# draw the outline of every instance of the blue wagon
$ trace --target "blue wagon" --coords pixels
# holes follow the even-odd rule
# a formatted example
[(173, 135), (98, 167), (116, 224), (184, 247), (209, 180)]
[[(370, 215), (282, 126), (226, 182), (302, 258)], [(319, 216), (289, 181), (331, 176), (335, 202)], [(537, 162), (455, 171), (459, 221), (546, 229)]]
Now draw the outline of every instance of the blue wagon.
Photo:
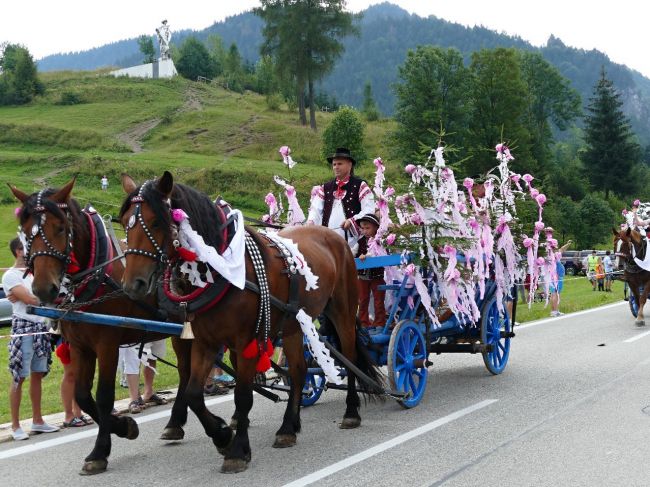
[[(487, 281), (483, 299), (479, 299), (478, 292), (476, 301), (480, 311), (479, 323), (462, 323), (453, 313), (438, 326), (434, 327), (428, 314), (421, 305), (419, 295), (414, 286), (409, 285), (409, 278), (405, 277), (402, 281), (386, 285), (385, 289), (393, 295), (392, 306), (388, 311), (388, 319), (383, 328), (370, 330), (367, 347), (377, 364), (387, 367), (389, 384), (399, 403), (406, 408), (415, 407), (423, 398), (428, 376), (428, 367), (433, 363), (429, 360), (430, 354), (455, 353), (480, 353), (489, 372), (496, 375), (502, 373), (508, 362), (511, 340), (514, 336), (511, 317), (504, 311), (499, 310), (496, 297), (496, 284), (492, 281)], [(327, 383), (320, 369), (309, 367), (302, 404), (307, 406), (315, 403), (324, 389), (335, 386)], [(364, 269), (399, 265), (403, 257), (397, 254), (378, 257), (369, 257), (362, 261), (357, 259), (357, 269)], [(433, 308), (437, 307), (440, 299), (434, 282), (428, 282)], [(516, 315), (516, 295), (513, 300), (512, 318)]]

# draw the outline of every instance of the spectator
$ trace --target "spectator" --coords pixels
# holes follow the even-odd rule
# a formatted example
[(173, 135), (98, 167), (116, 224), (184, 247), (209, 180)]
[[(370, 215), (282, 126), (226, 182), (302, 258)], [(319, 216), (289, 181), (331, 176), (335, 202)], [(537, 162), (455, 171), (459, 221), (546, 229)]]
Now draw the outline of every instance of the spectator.
[(598, 286), (598, 291), (604, 291), (605, 289), (604, 287), (605, 271), (602, 259), (598, 257), (595, 274)]
[(551, 311), (550, 316), (555, 317), (563, 315), (559, 310), (560, 294), (563, 288), (563, 281), (565, 274), (565, 268), (561, 260), (562, 253), (571, 245), (572, 241), (568, 240), (556, 253), (556, 271), (558, 280), (556, 286), (552, 281), (549, 287), (550, 295)]
[[(385, 291), (378, 289), (380, 285), (384, 285), (384, 267), (367, 269), (358, 270), (359, 309), (359, 316), (362, 326), (367, 327), (373, 326), (378, 327), (383, 327), (386, 322), (386, 313), (384, 305), (385, 295)], [(368, 247), (369, 240), (375, 237), (380, 224), (379, 220), (373, 213), (362, 216), (357, 222), (360, 226), (362, 235), (358, 242), (359, 247), (356, 256), (363, 260), (370, 254)], [(371, 324), (368, 310), (371, 293), (373, 298), (374, 310), (374, 320)]]
[(107, 175), (104, 175), (101, 180), (101, 189), (105, 191), (107, 190), (108, 186), (108, 180), (106, 176)]
[(50, 433), (58, 431), (58, 427), (45, 423), (41, 410), (42, 378), (49, 372), (51, 361), (51, 348), (46, 319), (26, 313), (26, 305), (39, 305), (39, 299), (31, 293), (33, 277), (30, 273), (24, 277), (24, 248), (18, 237), (10, 242), (10, 249), (15, 259), (15, 264), (2, 275), (2, 285), (12, 305), (12, 321), (11, 332), (13, 336), (9, 343), (9, 370), (13, 377), (9, 390), (9, 397), (13, 439), (17, 441), (30, 438), (20, 425), (19, 417), (22, 394), (22, 386), (26, 378), (30, 377), (30, 395), (32, 410), (32, 421), (31, 432)]
[(140, 365), (141, 361), (139, 357), (140, 345), (121, 348), (120, 352), (123, 358), (125, 366), (125, 372), (131, 401), (128, 406), (130, 414), (137, 414), (141, 412), (147, 403), (161, 405), (166, 404), (167, 400), (159, 396), (154, 392), (153, 387), (154, 378), (155, 374), (156, 358), (164, 358), (166, 350), (164, 339), (156, 341), (151, 342), (144, 345), (143, 351), (146, 355), (155, 357), (147, 359), (147, 366), (145, 366), (143, 371), (144, 381), (144, 388), (143, 395), (140, 394), (139, 386), (140, 370)]
[(603, 263), (605, 274), (605, 292), (612, 292), (611, 288), (612, 284), (613, 275), (614, 269), (614, 264), (610, 256), (611, 252), (607, 249), (605, 258), (603, 259)]
[(225, 347), (223, 345), (219, 350), (212, 370), (206, 381), (204, 388), (204, 394), (208, 395), (225, 394), (228, 392), (228, 387), (234, 384), (235, 380), (233, 377), (226, 373), (219, 367), (218, 362), (222, 362), (225, 351)]
[(592, 284), (592, 291), (596, 291), (597, 280), (596, 277), (596, 267), (598, 263), (599, 257), (598, 259), (596, 250), (593, 250), (591, 254), (587, 259), (587, 276), (589, 280)]

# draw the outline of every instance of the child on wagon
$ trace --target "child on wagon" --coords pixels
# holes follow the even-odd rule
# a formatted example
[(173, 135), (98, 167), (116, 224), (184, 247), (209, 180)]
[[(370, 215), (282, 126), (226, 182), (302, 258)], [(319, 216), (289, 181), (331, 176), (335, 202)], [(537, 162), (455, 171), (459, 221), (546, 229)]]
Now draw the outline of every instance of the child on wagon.
[[(386, 313), (384, 304), (385, 296), (385, 291), (377, 288), (385, 284), (384, 277), (384, 267), (378, 268), (358, 270), (359, 309), (359, 317), (363, 327), (383, 327), (386, 322)], [(358, 249), (355, 256), (363, 260), (369, 255), (368, 244), (369, 240), (375, 237), (380, 224), (378, 218), (373, 214), (370, 213), (357, 220), (361, 230), (362, 236), (358, 242)], [(368, 309), (372, 293), (374, 308), (374, 322), (370, 321)]]

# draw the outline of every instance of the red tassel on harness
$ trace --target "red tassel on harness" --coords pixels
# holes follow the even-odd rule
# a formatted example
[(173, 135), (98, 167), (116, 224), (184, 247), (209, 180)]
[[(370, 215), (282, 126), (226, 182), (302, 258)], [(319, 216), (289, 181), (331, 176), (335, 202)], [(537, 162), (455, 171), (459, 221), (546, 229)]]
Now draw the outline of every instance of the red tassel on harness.
[(260, 351), (259, 343), (255, 338), (246, 346), (242, 353), (243, 358), (250, 359), (254, 358), (259, 355), (258, 361), (256, 365), (256, 370), (261, 373), (266, 372), (271, 366), (270, 358), (275, 350), (270, 339), (267, 339), (266, 348)]
[(185, 261), (190, 262), (196, 261), (197, 257), (196, 253), (190, 250), (186, 249), (182, 247), (178, 247), (177, 252), (180, 258)]
[(74, 251), (72, 251), (70, 255), (70, 262), (67, 267), (66, 272), (69, 274), (74, 274), (78, 273), (81, 269), (79, 264), (74, 253)]
[(253, 339), (245, 348), (242, 353), (243, 358), (247, 359), (251, 359), (257, 356), (258, 354), (258, 343), (256, 339)]

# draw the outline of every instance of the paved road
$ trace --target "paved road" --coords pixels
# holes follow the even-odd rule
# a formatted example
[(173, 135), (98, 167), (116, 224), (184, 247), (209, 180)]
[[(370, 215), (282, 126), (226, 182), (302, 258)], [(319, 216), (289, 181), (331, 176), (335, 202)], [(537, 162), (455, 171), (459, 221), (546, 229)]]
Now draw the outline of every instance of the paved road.
[[(193, 416), (188, 423), (185, 441), (167, 445), (157, 439), (166, 420), (167, 410), (139, 416), (141, 435), (136, 441), (115, 439), (108, 472), (91, 478), (77, 476), (84, 456), (92, 449), (92, 430), (31, 438), (28, 442), (0, 444), (0, 470), (3, 485), (90, 485), (97, 487), (121, 485), (172, 486), (284, 486), (313, 485), (338, 486), (486, 486), (650, 486), (650, 464), (647, 460), (650, 436), (650, 331), (635, 327), (624, 302), (592, 311), (538, 322), (518, 328), (508, 368), (501, 376), (491, 376), (484, 367), (480, 355), (450, 355), (435, 357), (425, 398), (416, 409), (404, 410), (392, 401), (368, 405), (362, 409), (363, 425), (358, 431), (337, 429), (344, 410), (343, 393), (328, 391), (314, 407), (303, 410), (303, 430), (295, 448), (284, 450), (270, 448), (284, 408), (257, 396), (252, 413), (251, 442), (254, 457), (247, 472), (235, 475), (219, 474), (221, 459)], [(227, 418), (233, 411), (232, 396), (210, 398), (210, 410)]]

